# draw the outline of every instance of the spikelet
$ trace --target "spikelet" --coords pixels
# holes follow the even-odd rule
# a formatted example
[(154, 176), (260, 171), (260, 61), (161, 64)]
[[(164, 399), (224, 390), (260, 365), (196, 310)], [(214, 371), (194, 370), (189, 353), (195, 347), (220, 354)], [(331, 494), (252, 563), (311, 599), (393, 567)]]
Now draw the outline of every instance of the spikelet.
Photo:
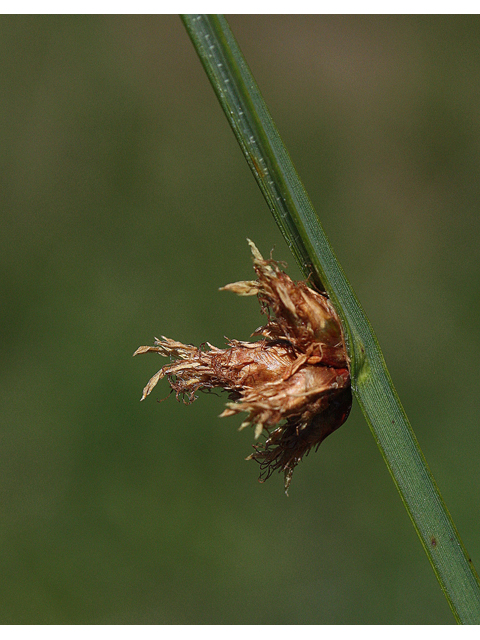
[(253, 426), (256, 441), (263, 434), (267, 439), (254, 445), (254, 452), (246, 459), (253, 459), (260, 463), (260, 481), (265, 481), (276, 469), (284, 472), (286, 492), (290, 484), (294, 468), (311, 449), (315, 448), (347, 419), (352, 403), (348, 359), (339, 319), (328, 298), (310, 288), (306, 282), (293, 282), (274, 260), (264, 260), (254, 243), (249, 240), (257, 280), (229, 284), (222, 288), (242, 296), (257, 295), (263, 312), (267, 317), (267, 323), (252, 334), (261, 338), (254, 342), (229, 341), (227, 349), (219, 349), (208, 343), (200, 348), (163, 337), (155, 340), (154, 346), (140, 346), (133, 355), (152, 351), (172, 359), (150, 379), (143, 391), (142, 401), (149, 395), (160, 379), (166, 377), (177, 398), (189, 403), (196, 399), (195, 393), (201, 389), (224, 388), (229, 394), (230, 401), (221, 416), (229, 416), (244, 412), (248, 414), (239, 428)]

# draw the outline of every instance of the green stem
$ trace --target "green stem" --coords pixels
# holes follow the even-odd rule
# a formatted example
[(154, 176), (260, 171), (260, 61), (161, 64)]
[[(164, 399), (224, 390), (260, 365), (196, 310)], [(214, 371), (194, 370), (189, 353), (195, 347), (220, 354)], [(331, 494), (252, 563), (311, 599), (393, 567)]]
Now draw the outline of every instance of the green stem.
[(301, 269), (320, 288), (325, 289), (342, 319), (351, 363), (352, 387), (450, 606), (457, 621), (463, 624), (480, 624), (480, 584), (476, 572), (444, 503), (395, 390), (374, 332), (341, 267), (338, 262), (244, 58), (224, 17), (220, 15), (183, 15), (182, 19), (217, 96), (264, 197)]

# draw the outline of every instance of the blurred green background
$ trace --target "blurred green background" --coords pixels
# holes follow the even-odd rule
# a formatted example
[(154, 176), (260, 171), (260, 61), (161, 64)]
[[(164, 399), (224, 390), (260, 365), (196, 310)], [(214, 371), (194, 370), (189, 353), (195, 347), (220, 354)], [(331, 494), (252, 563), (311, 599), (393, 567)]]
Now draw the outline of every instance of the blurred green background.
[[(141, 388), (164, 361), (153, 355), (131, 359), (132, 351), (161, 334), (190, 343), (224, 345), (224, 336), (245, 340), (262, 321), (256, 301), (217, 291), (224, 283), (253, 277), (246, 237), (252, 238), (263, 252), (289, 263), (289, 274), (300, 275), (250, 173), (178, 16), (3, 16), (0, 23), (0, 145), (1, 233), (0, 624), (453, 624), (453, 618), (358, 406), (345, 425), (297, 467), (287, 499), (280, 474), (259, 485), (257, 465), (243, 460), (251, 452), (252, 432), (238, 432), (239, 419), (217, 419), (227, 397), (203, 394), (192, 406), (155, 400), (168, 395), (165, 381), (140, 405)], [(339, 258), (375, 328), (400, 397), (470, 555), (480, 567), (479, 471), (480, 91), (480, 21), (479, 17), (273, 16), (229, 16), (229, 20)]]

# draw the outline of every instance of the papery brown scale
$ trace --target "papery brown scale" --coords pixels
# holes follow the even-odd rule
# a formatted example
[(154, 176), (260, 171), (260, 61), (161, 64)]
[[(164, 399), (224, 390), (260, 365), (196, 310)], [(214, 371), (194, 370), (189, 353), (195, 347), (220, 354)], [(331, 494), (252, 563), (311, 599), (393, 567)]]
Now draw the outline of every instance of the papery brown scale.
[(312, 448), (318, 449), (323, 440), (341, 426), (348, 417), (351, 406), (351, 390), (349, 386), (338, 393), (318, 399), (317, 411), (309, 421), (303, 422), (296, 419), (289, 419), (285, 425), (274, 430), (263, 444), (254, 445), (255, 452), (247, 458), (257, 461), (260, 465), (260, 480), (265, 482), (276, 470), (284, 472), (285, 480), (285, 488), (288, 492), (294, 468)]

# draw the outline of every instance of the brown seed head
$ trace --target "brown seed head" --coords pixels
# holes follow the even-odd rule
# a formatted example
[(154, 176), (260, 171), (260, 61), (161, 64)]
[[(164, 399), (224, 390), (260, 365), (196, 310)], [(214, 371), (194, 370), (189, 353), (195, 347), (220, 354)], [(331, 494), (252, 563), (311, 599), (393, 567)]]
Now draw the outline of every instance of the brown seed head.
[(192, 403), (198, 390), (219, 387), (229, 392), (230, 401), (221, 416), (228, 416), (243, 412), (248, 414), (240, 428), (253, 424), (256, 439), (265, 431), (267, 435), (264, 443), (254, 445), (255, 452), (247, 458), (260, 462), (262, 482), (276, 470), (284, 470), (286, 491), (290, 483), (294, 467), (312, 447), (316, 447), (347, 419), (351, 405), (350, 378), (346, 350), (338, 316), (327, 297), (313, 290), (304, 282), (293, 282), (274, 260), (264, 260), (254, 243), (250, 241), (257, 280), (237, 282), (222, 288), (244, 296), (257, 295), (268, 321), (251, 335), (263, 337), (255, 342), (229, 341), (227, 349), (219, 349), (208, 343), (201, 348), (177, 342), (168, 338), (155, 339), (155, 346), (141, 346), (135, 353), (156, 352), (173, 360), (153, 376), (143, 391), (142, 400), (149, 394), (161, 378), (166, 377), (177, 398)]

